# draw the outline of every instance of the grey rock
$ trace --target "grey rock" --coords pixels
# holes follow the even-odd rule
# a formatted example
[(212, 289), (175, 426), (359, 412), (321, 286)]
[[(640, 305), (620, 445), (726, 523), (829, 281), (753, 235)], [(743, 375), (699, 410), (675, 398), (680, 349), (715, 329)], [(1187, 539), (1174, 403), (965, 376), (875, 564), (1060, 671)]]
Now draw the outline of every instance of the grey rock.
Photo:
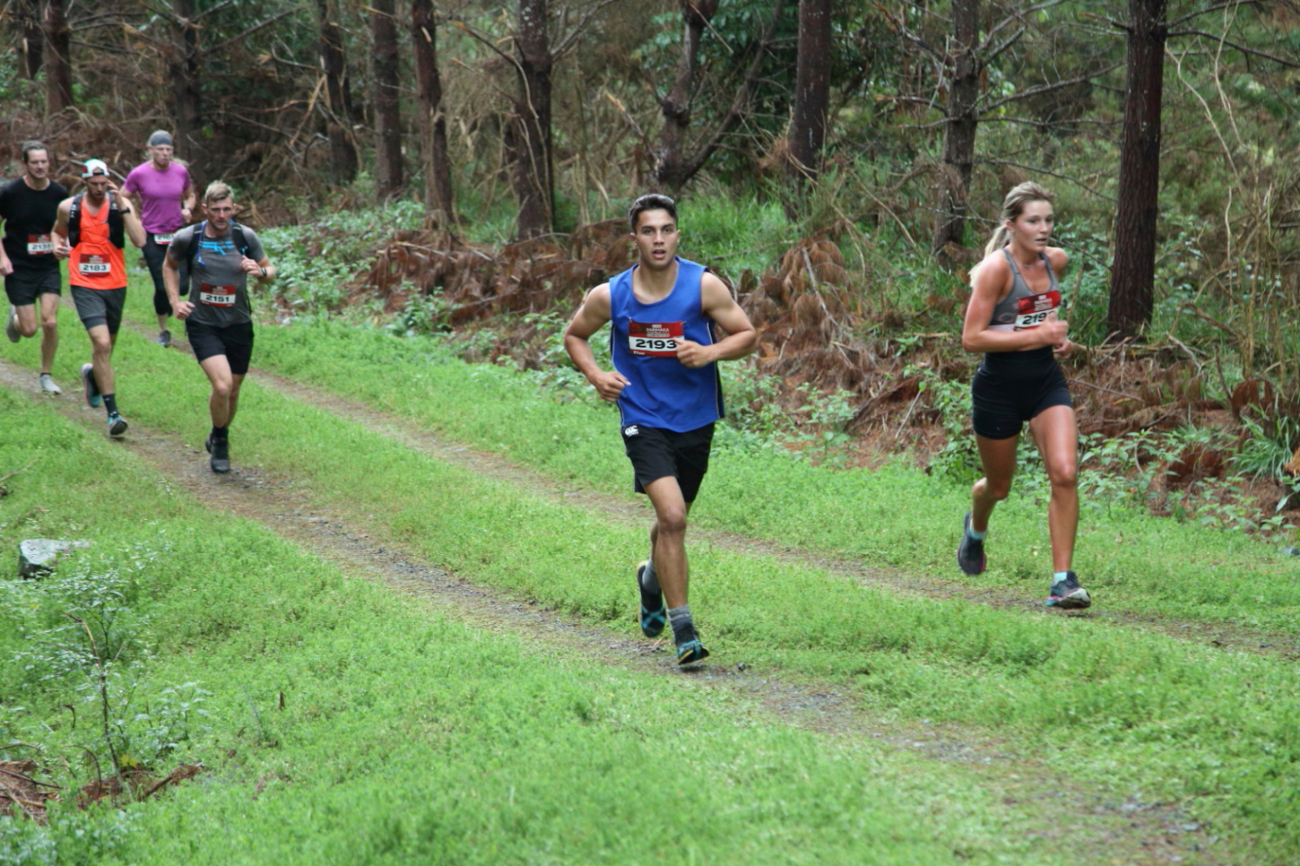
[(46, 539), (28, 539), (19, 543), (19, 575), (25, 578), (36, 578), (51, 573), (58, 557), (70, 550), (89, 547), (89, 542)]

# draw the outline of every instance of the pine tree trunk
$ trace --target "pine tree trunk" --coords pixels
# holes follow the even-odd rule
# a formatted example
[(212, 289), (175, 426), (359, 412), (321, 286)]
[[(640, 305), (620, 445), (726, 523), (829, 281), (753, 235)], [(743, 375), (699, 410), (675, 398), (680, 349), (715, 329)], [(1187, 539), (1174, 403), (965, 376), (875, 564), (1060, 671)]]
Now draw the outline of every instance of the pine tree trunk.
[(1118, 182), (1120, 193), (1115, 226), (1115, 253), (1109, 299), (1108, 330), (1122, 337), (1137, 335), (1150, 321), (1152, 316), (1160, 163), (1161, 115), (1165, 41), (1167, 37), (1166, 0), (1129, 0), (1129, 28), (1127, 43), (1123, 131)]
[(789, 137), (790, 161), (787, 172), (800, 188), (806, 180), (815, 180), (820, 170), (821, 153), (825, 138), (829, 100), (832, 36), (831, 0), (800, 0), (796, 82)]
[(331, 180), (338, 185), (349, 185), (356, 177), (358, 161), (350, 130), (351, 122), (344, 95), (344, 78), (346, 70), (346, 60), (344, 34), (336, 19), (337, 12), (332, 0), (318, 0), (317, 4), (320, 22), (319, 45), (321, 67), (324, 74), (328, 120), (326, 125), (329, 144)]
[(553, 61), (548, 44), (547, 0), (519, 0), (516, 42), (518, 53), (519, 96), (515, 105), (515, 185), (518, 204), (518, 236), (522, 238), (534, 237), (551, 232), (553, 223), (553, 189), (551, 155), (551, 69)]
[(436, 22), (432, 0), (412, 0), (412, 34), (419, 100), (419, 121), (425, 192), (425, 208), (439, 226), (448, 227), (455, 221), (453, 190), (446, 135), (446, 119), (442, 109), (442, 87), (437, 60)]
[(944, 267), (951, 267), (954, 263), (946, 251), (949, 244), (962, 245), (965, 239), (966, 222), (969, 216), (969, 193), (972, 175), (978, 119), (976, 104), (979, 94), (980, 61), (976, 54), (979, 31), (979, 0), (953, 0), (953, 51), (948, 60), (949, 79), (942, 174), (939, 180), (936, 219), (931, 249)]
[(173, 92), (173, 113), (176, 124), (176, 136), (178, 148), (193, 163), (203, 165), (202, 111), (198, 38), (198, 27), (191, 23), (196, 13), (193, 0), (172, 0), (172, 11), (178, 22), (176, 26), (172, 61), (170, 67)]
[(376, 139), (375, 177), (376, 195), (381, 202), (389, 199), (400, 190), (404, 182), (400, 117), (400, 76), (395, 8), (395, 0), (370, 0), (373, 46), (374, 107)]
[(46, 7), (44, 18), (44, 63), (46, 78), (46, 117), (52, 116), (73, 105), (71, 46), (71, 29), (67, 20), (63, 0), (51, 0)]

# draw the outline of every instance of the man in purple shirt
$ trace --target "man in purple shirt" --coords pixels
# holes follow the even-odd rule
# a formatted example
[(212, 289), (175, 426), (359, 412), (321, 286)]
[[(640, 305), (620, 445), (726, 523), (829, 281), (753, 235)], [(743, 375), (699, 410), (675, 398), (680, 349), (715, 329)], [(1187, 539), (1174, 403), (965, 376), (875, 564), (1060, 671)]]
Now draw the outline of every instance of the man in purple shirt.
[(134, 200), (147, 236), (143, 252), (155, 286), (154, 305), (160, 331), (158, 342), (166, 348), (172, 339), (166, 324), (171, 310), (164, 282), (162, 269), (167, 250), (175, 232), (190, 223), (195, 202), (195, 195), (188, 169), (173, 160), (173, 139), (168, 132), (160, 130), (153, 132), (148, 141), (149, 161), (138, 166), (129, 173), (121, 191)]

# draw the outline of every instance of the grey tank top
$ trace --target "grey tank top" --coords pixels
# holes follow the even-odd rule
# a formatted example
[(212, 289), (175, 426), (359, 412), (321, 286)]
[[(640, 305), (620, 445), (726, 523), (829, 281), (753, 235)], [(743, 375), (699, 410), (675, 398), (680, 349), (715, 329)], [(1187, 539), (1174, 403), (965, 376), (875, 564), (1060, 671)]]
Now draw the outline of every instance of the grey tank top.
[(1002, 252), (1010, 265), (1013, 277), (1013, 285), (1009, 294), (995, 305), (989, 325), (990, 330), (1010, 332), (1025, 330), (1039, 326), (1045, 321), (1049, 313), (1060, 308), (1062, 301), (1057, 277), (1046, 254), (1040, 252), (1039, 256), (1044, 261), (1049, 277), (1049, 287), (1045, 292), (1036, 293), (1030, 290), (1008, 249), (1003, 248)]

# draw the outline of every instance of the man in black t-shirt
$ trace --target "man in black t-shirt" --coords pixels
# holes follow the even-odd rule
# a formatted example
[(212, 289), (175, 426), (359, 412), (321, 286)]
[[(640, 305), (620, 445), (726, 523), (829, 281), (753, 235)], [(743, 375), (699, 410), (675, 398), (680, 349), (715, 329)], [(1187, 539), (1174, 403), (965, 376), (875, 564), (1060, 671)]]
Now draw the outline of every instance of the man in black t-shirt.
[(0, 248), (0, 274), (4, 274), (5, 288), (11, 306), (4, 331), (12, 343), (35, 335), (38, 327), (37, 303), (39, 299), (39, 323), (42, 331), (40, 387), (45, 394), (56, 395), (62, 392), (51, 376), (52, 363), (57, 347), (57, 312), (61, 291), (61, 276), (50, 233), (56, 221), (59, 203), (69, 196), (67, 189), (49, 178), (50, 162), (46, 146), (38, 141), (28, 141), (21, 145), (25, 174), (0, 189), (0, 218), (4, 224), (3, 244)]

